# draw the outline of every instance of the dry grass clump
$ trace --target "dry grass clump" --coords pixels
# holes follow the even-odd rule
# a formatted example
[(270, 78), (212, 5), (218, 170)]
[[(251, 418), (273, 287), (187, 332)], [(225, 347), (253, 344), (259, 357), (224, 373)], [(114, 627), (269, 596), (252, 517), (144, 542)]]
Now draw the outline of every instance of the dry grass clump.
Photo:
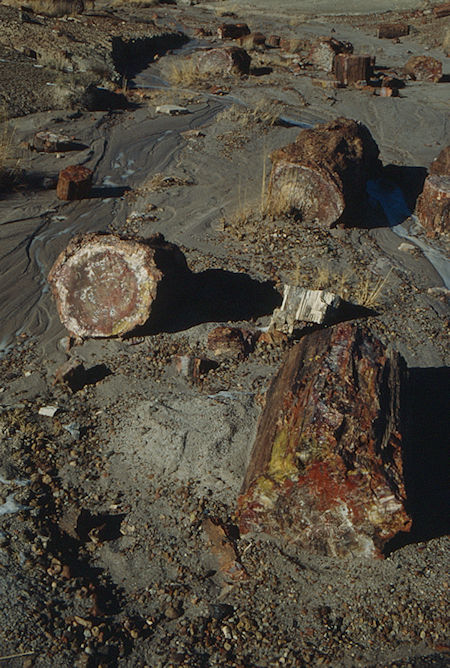
[(12, 159), (13, 133), (9, 127), (7, 115), (5, 110), (0, 109), (0, 190), (6, 186), (11, 177), (13, 169)]
[[(318, 267), (314, 278), (310, 279), (306, 287), (310, 289), (323, 290), (327, 290), (336, 294), (342, 298), (368, 308), (373, 308), (379, 305), (381, 301), (382, 292), (392, 272), (392, 267), (386, 275), (375, 280), (373, 277), (367, 275), (362, 278), (358, 278), (350, 269), (339, 271), (334, 271), (327, 265), (323, 264)], [(300, 265), (298, 265), (292, 274), (291, 279), (292, 285), (301, 285), (304, 283), (302, 276)]]
[(64, 72), (68, 72), (73, 70), (73, 66), (71, 62), (62, 52), (58, 51), (53, 52), (43, 51), (39, 56), (38, 62), (45, 67), (59, 71)]
[(149, 8), (154, 7), (160, 5), (159, 0), (113, 0), (109, 5), (113, 7), (126, 6), (130, 6), (138, 8)]
[(199, 71), (193, 58), (186, 58), (175, 63), (171, 63), (168, 72), (167, 77), (170, 83), (174, 86), (190, 87), (191, 86), (203, 83), (207, 80), (207, 76)]
[(82, 0), (26, 0), (24, 3), (20, 0), (10, 0), (9, 4), (22, 7), (32, 11), (35, 13), (44, 15), (50, 17), (61, 17), (67, 15), (79, 14), (83, 12), (86, 4), (89, 4), (89, 0), (84, 1)]
[(279, 115), (276, 106), (276, 101), (260, 99), (254, 107), (248, 107), (235, 104), (232, 105), (218, 115), (218, 120), (223, 121), (228, 121), (240, 125), (241, 127), (249, 129), (259, 125), (267, 127), (276, 125), (279, 119)]

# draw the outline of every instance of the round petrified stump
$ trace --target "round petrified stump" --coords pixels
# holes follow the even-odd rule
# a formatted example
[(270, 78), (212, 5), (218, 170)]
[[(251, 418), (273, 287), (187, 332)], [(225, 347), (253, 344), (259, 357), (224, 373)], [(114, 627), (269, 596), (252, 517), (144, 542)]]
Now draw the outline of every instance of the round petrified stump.
[(186, 269), (184, 256), (177, 247), (164, 241), (162, 235), (145, 241), (124, 239), (114, 235), (89, 234), (75, 237), (55, 261), (48, 277), (57, 306), (60, 319), (72, 335), (82, 338), (117, 336), (130, 331), (148, 320), (157, 291), (158, 285), (164, 276), (174, 268)]

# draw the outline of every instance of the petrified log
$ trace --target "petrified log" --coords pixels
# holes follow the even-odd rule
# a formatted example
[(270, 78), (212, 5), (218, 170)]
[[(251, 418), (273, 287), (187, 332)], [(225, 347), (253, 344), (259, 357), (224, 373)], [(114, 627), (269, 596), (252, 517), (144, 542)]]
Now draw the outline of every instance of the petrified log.
[(344, 54), (336, 54), (334, 61), (334, 73), (337, 81), (342, 84), (346, 85), (360, 81), (368, 81), (372, 74), (372, 58), (368, 55), (355, 55), (346, 53)]
[(234, 73), (243, 74), (248, 74), (250, 69), (251, 58), (247, 52), (242, 48), (233, 46), (229, 47), (201, 50), (194, 55), (197, 69), (200, 73), (221, 75)]
[(93, 337), (105, 337), (122, 335), (147, 321), (154, 305), (159, 285), (188, 271), (185, 258), (178, 247), (165, 241), (161, 234), (146, 240), (131, 240), (114, 235), (88, 234), (75, 236), (56, 260), (48, 276), (61, 321), (73, 336), (82, 338)]
[(250, 34), (250, 29), (246, 23), (239, 23), (235, 24), (223, 24), (217, 28), (218, 37), (223, 40), (228, 39), (234, 40)]
[(433, 10), (433, 15), (437, 18), (443, 18), (450, 15), (450, 2), (448, 2), (434, 7)]
[(426, 178), (423, 190), (417, 201), (416, 213), (428, 236), (434, 237), (441, 233), (450, 231), (450, 175), (431, 174)]
[(275, 151), (271, 154), (272, 166), (269, 187), (269, 203), (274, 213), (280, 213), (295, 209), (304, 221), (309, 222), (316, 219), (329, 227), (341, 220), (348, 223), (357, 221), (365, 198), (365, 187), (367, 179), (378, 172), (380, 164), (378, 159), (379, 149), (366, 126), (349, 119), (339, 118), (329, 123), (319, 125), (312, 129), (303, 129), (294, 143)]
[(450, 175), (450, 145), (442, 149), (439, 155), (433, 161), (430, 166), (430, 173), (437, 175)]
[(333, 38), (321, 37), (317, 41), (312, 47), (308, 56), (308, 60), (319, 69), (329, 72), (333, 72), (334, 60), (336, 55), (340, 53), (353, 53), (353, 45), (348, 42), (343, 42)]
[(322, 290), (312, 290), (301, 287), (289, 285), (284, 285), (283, 301), (279, 309), (274, 310), (271, 320), (271, 326), (279, 331), (290, 334), (304, 322), (309, 322), (319, 324), (328, 324), (333, 321), (336, 322), (336, 318), (341, 301), (340, 297), (332, 293)]
[(62, 170), (59, 174), (56, 193), (58, 198), (64, 200), (76, 200), (88, 197), (90, 193), (92, 184), (93, 172), (86, 167), (79, 165), (72, 165)]
[(405, 73), (409, 75), (413, 79), (419, 81), (433, 82), (436, 83), (442, 78), (442, 63), (436, 59), (430, 56), (414, 56), (408, 60), (404, 68)]
[(397, 38), (409, 35), (409, 25), (405, 23), (389, 23), (387, 24), (383, 24), (378, 26), (377, 34), (378, 38), (382, 38), (391, 39)]
[(406, 497), (402, 467), (400, 401), (405, 365), (400, 355), (385, 347), (365, 329), (346, 323), (305, 336), (289, 353), (266, 394), (265, 407), (259, 421), (256, 438), (238, 502), (238, 514), (241, 532), (260, 530), (285, 537), (312, 551), (329, 555), (358, 554), (372, 556), (380, 554), (386, 542), (399, 532), (410, 529), (410, 520), (404, 508)]

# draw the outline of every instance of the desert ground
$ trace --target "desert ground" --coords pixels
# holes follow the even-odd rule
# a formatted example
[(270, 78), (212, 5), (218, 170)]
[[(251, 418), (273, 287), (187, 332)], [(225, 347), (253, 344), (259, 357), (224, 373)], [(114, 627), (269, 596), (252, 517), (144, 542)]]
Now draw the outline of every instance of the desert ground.
[[(96, 2), (79, 13), (51, 16), (30, 0), (29, 6), (12, 1), (0, 3), (0, 273), (0, 667), (119, 666), (123, 667), (448, 666), (448, 589), (447, 458), (449, 281), (447, 235), (429, 238), (412, 212), (431, 163), (449, 142), (449, 17), (437, 17), (432, 8), (440, 2), (365, 0), (160, 2)], [(339, 291), (346, 300), (369, 307), (362, 321), (382, 342), (400, 352), (406, 361), (413, 409), (408, 427), (416, 438), (418, 452), (411, 499), (412, 531), (379, 558), (319, 555), (264, 531), (238, 535), (236, 507), (268, 385), (298, 337), (261, 338), (249, 354), (223, 356), (211, 370), (194, 378), (180, 373), (177, 356), (209, 357), (207, 336), (218, 324), (265, 332), (286, 284)], [(196, 280), (180, 299), (168, 300), (154, 323), (120, 338), (88, 338), (72, 345), (46, 280), (53, 263), (75, 233), (107, 232), (146, 238), (158, 232), (181, 249)], [(342, 117), (365, 123), (379, 147), (384, 173), (383, 188), (372, 187), (360, 226), (326, 228), (288, 216), (267, 215), (265, 206), (271, 152), (295, 140), (301, 129)], [(336, 87), (333, 77), (308, 63), (307, 50), (321, 35), (353, 43), (354, 53), (375, 57), (375, 72), (390, 72), (406, 81), (397, 96), (381, 97), (375, 85)], [(217, 36), (218, 25), (240, 22), (261, 33), (297, 42), (296, 51), (249, 44), (250, 74), (196, 72), (190, 60), (197, 50), (224, 44)], [(91, 196), (74, 202), (56, 198), (58, 172), (71, 164), (84, 165), (94, 172)], [(246, 577), (231, 581), (221, 566), (221, 552), (204, 527), (209, 517), (223, 527)], [(444, 65), (440, 82), (416, 81), (403, 75), (403, 66), (413, 54), (435, 57)], [(44, 130), (68, 135), (75, 149), (48, 153), (31, 149), (35, 133)], [(76, 356), (88, 370), (85, 383), (74, 391), (54, 379), (60, 366)], [(396, 39), (377, 38), (378, 24), (408, 22), (409, 34)], [(180, 106), (182, 114), (164, 114), (164, 105)]]

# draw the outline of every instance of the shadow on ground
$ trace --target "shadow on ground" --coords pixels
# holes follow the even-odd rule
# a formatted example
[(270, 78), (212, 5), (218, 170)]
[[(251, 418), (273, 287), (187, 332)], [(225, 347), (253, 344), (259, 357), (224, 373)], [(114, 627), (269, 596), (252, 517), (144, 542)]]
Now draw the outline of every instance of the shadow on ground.
[(280, 306), (282, 300), (281, 296), (270, 281), (260, 282), (243, 273), (236, 273), (220, 269), (211, 269), (195, 274), (187, 273), (163, 282), (158, 288), (158, 294), (154, 304), (150, 318), (144, 326), (135, 331), (134, 335), (144, 335), (159, 332), (170, 332), (181, 331), (202, 323), (247, 320), (271, 314), (276, 307)]
[(448, 416), (450, 412), (450, 367), (439, 368), (413, 368), (409, 370), (405, 418), (407, 426), (404, 443), (404, 471), (409, 511), (413, 520), (411, 532), (398, 534), (389, 545), (387, 553), (407, 544), (424, 541), (450, 533), (450, 494), (448, 456)]

